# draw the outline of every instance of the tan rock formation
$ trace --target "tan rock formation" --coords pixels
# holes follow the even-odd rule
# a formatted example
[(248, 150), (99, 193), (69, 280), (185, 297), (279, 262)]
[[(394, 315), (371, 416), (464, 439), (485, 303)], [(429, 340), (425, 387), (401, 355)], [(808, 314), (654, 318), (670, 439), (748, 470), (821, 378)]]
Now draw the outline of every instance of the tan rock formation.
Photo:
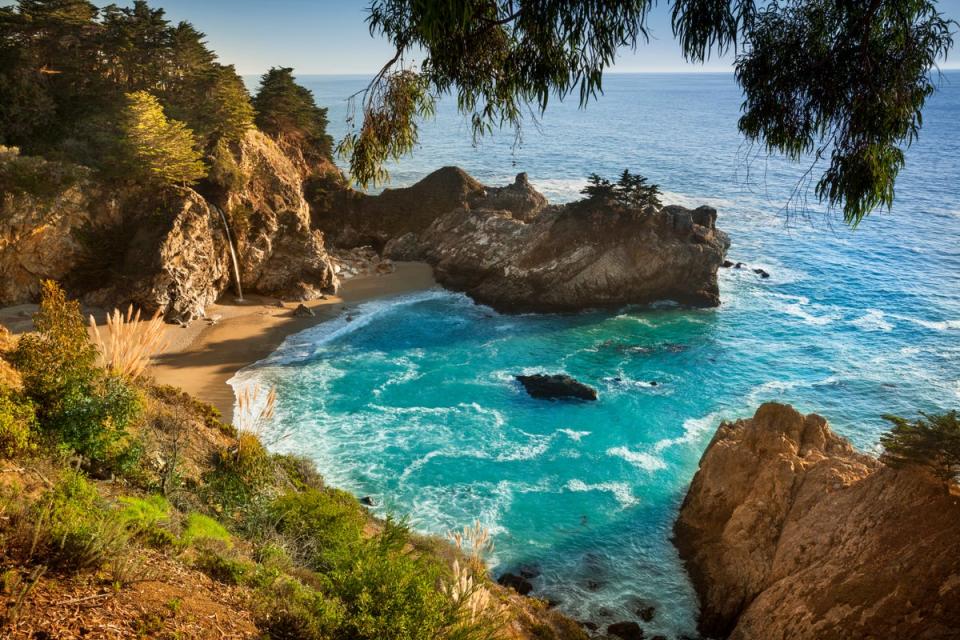
[(499, 188), (485, 187), (459, 169), (447, 166), (406, 189), (389, 190), (377, 196), (327, 190), (314, 197), (314, 223), (326, 229), (336, 245), (349, 247), (365, 244), (383, 248), (384, 256), (396, 260), (425, 260), (434, 265), (437, 281), (450, 288), (463, 291), (478, 301), (505, 311), (558, 311), (672, 300), (687, 304), (713, 307), (720, 302), (716, 275), (730, 242), (716, 227), (716, 211), (705, 207), (693, 211), (676, 206), (641, 211), (625, 209), (608, 203), (584, 202), (552, 207), (529, 183), (524, 173), (511, 185)]
[(855, 450), (817, 415), (803, 416), (788, 406), (773, 403), (761, 406), (752, 419), (722, 424), (702, 459), (675, 525), (675, 540), (701, 598), (701, 631), (705, 636), (753, 640), (845, 640), (883, 638), (943, 639), (960, 637), (960, 500), (921, 470), (894, 470)]

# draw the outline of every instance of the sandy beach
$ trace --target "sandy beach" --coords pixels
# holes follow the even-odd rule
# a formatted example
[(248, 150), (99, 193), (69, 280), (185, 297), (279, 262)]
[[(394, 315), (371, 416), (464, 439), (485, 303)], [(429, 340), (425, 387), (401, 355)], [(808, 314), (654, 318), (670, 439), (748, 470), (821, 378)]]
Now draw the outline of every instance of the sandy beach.
[[(286, 302), (281, 308), (276, 298), (248, 295), (243, 302), (234, 302), (229, 295), (207, 309), (207, 319), (194, 322), (190, 326), (168, 325), (166, 329), (167, 346), (155, 359), (148, 372), (158, 383), (176, 386), (196, 397), (217, 407), (227, 421), (231, 420), (234, 403), (233, 389), (226, 383), (236, 371), (267, 356), (278, 347), (287, 336), (333, 318), (355, 305), (369, 300), (425, 290), (436, 285), (430, 266), (422, 263), (400, 263), (392, 274), (358, 277), (345, 281), (338, 295), (303, 303), (316, 314), (311, 317), (294, 317), (293, 312), (300, 302)], [(0, 309), (0, 322), (16, 334), (32, 329), (31, 315), (38, 309), (35, 304)], [(104, 321), (104, 310), (84, 309), (85, 314), (93, 313), (98, 322)]]

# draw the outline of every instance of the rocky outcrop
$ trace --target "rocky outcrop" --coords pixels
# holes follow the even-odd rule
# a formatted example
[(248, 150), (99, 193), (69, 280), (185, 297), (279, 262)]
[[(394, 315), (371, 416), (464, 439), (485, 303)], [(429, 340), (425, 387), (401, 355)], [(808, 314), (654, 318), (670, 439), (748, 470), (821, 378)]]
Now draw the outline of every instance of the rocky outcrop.
[(230, 216), (237, 238), (241, 277), (245, 290), (291, 299), (310, 299), (318, 297), (322, 292), (335, 290), (338, 284), (333, 263), (327, 255), (322, 232), (311, 228), (310, 209), (304, 196), (305, 168), (293, 157), (282, 151), (272, 139), (257, 130), (252, 130), (236, 145), (235, 154), (242, 184), (226, 193), (224, 209)]
[(84, 253), (84, 247), (76, 235), (77, 230), (88, 224), (93, 215), (111, 219), (115, 214), (109, 202), (105, 202), (87, 170), (67, 164), (20, 156), (16, 149), (0, 147), (0, 306), (32, 301), (38, 295), (42, 279), (62, 280), (69, 274)]
[(369, 244), (383, 249), (384, 256), (396, 260), (424, 260), (433, 264), (438, 282), (503, 311), (563, 311), (670, 300), (702, 307), (720, 304), (716, 273), (730, 244), (727, 236), (716, 228), (716, 211), (706, 207), (694, 210), (673, 206), (647, 210), (626, 209), (609, 203), (585, 201), (563, 206), (550, 206), (521, 173), (513, 184), (502, 188), (485, 187), (459, 169), (445, 167), (410, 188), (385, 191), (380, 197), (344, 192), (337, 204), (330, 204), (329, 190), (324, 199), (315, 199), (314, 223), (325, 229), (336, 245)]
[[(314, 298), (339, 286), (334, 264), (326, 252), (322, 232), (311, 228), (309, 207), (303, 193), (305, 168), (283, 153), (272, 139), (253, 129), (231, 149), (232, 177), (229, 188), (206, 183), (197, 188), (157, 190), (142, 186), (108, 187), (98, 182), (85, 169), (16, 155), (8, 150), (0, 155), (0, 246), (0, 306), (35, 300), (40, 279), (47, 278), (65, 282), (71, 295), (80, 295), (87, 304), (109, 307), (133, 302), (149, 312), (160, 308), (170, 320), (188, 321), (203, 316), (205, 308), (234, 286), (227, 236), (221, 212), (225, 214), (234, 233), (243, 290), (297, 300)], [(6, 176), (11, 173), (30, 188), (16, 188)], [(61, 179), (68, 172), (72, 179)]]
[(960, 617), (960, 500), (922, 470), (893, 470), (867, 455), (856, 452), (846, 440), (834, 434), (821, 416), (800, 414), (787, 405), (765, 404), (749, 419), (721, 425), (702, 459), (675, 525), (675, 541), (701, 599), (700, 631), (708, 637), (762, 640), (845, 640), (877, 638), (947, 639), (957, 637)]

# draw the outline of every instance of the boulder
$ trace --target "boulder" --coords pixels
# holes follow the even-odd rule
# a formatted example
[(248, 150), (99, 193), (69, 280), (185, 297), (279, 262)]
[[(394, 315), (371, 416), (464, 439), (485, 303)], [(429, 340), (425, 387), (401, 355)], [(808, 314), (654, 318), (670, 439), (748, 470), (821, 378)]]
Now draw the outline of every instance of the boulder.
[(849, 442), (833, 433), (823, 418), (813, 414), (804, 416), (788, 406), (772, 403), (761, 406), (752, 419), (722, 424), (704, 454), (674, 526), (674, 541), (689, 571), (701, 603), (700, 632), (707, 637), (743, 639), (788, 638), (795, 640), (858, 638), (954, 638), (960, 625), (960, 502), (939, 482), (918, 469), (893, 470), (870, 456), (855, 451)]
[(638, 623), (630, 621), (611, 623), (607, 628), (607, 633), (623, 640), (643, 640), (644, 636), (644, 632)]
[(533, 591), (533, 585), (527, 580), (520, 576), (510, 573), (505, 573), (497, 579), (498, 584), (512, 589), (521, 595), (527, 595)]
[(553, 375), (537, 374), (533, 375), (519, 375), (515, 378), (520, 382), (528, 394), (534, 398), (551, 399), (573, 398), (588, 401), (596, 401), (598, 397), (596, 390), (580, 382), (569, 376), (561, 374)]
[(292, 316), (299, 318), (314, 317), (315, 315), (314, 311), (305, 305), (301, 303), (296, 307), (292, 313)]

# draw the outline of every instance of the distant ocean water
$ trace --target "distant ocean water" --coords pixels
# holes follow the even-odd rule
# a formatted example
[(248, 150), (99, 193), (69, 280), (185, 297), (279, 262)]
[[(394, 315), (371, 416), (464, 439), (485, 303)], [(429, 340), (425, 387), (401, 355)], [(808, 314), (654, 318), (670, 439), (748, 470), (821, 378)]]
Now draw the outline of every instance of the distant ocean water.
[[(662, 185), (667, 203), (714, 205), (733, 242), (729, 258), (750, 268), (720, 271), (722, 306), (712, 310), (685, 310), (666, 305), (602, 313), (502, 316), (457, 294), (439, 290), (361, 305), (352, 323), (337, 319), (290, 338), (272, 357), (237, 374), (234, 385), (254, 379), (278, 386), (279, 402), (273, 427), (294, 432), (279, 448), (311, 455), (332, 484), (378, 499), (378, 513), (408, 514), (415, 529), (442, 534), (478, 518), (495, 533), (494, 565), (504, 571), (522, 564), (538, 565), (537, 594), (555, 600), (572, 616), (601, 622), (634, 619), (638, 599), (658, 607), (646, 635), (694, 634), (697, 601), (669, 538), (673, 519), (703, 450), (721, 419), (749, 416), (763, 401), (779, 400), (826, 416), (836, 430), (867, 451), (876, 451), (884, 412), (905, 415), (960, 407), (960, 110), (960, 73), (949, 73), (924, 113), (924, 128), (898, 181), (895, 209), (871, 216), (854, 232), (814, 207), (807, 218), (787, 218), (781, 209), (806, 167), (750, 152), (735, 129), (741, 97), (731, 75), (614, 75), (605, 80), (606, 94), (582, 112), (571, 104), (554, 104), (538, 127), (528, 126), (519, 147), (509, 131), (471, 145), (469, 127), (446, 100), (436, 120), (423, 126), (421, 150), (392, 168), (393, 186), (409, 185), (442, 165), (456, 164), (489, 185), (508, 183), (521, 170), (553, 201), (575, 200), (589, 172), (614, 175), (627, 167)], [(530, 400), (514, 381), (514, 374), (564, 371), (599, 389), (599, 403), (563, 404)], [(363, 77), (309, 77), (301, 79), (330, 110), (332, 134), (343, 135), (347, 96), (363, 87)], [(750, 269), (760, 267), (772, 275), (762, 280)]]

